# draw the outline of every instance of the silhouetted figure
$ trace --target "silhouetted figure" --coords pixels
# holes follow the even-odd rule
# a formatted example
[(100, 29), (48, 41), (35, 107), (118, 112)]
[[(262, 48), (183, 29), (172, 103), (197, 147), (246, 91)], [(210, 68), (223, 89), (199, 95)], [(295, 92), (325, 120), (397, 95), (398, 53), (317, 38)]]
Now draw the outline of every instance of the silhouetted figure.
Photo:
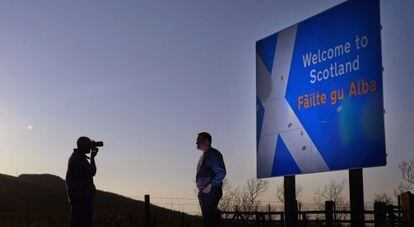
[[(71, 217), (70, 224), (71, 227), (88, 227), (92, 226), (92, 217), (93, 203), (96, 191), (93, 179), (96, 173), (95, 157), (98, 151), (98, 148), (94, 147), (92, 141), (87, 137), (80, 137), (77, 141), (77, 149), (75, 149), (68, 161), (68, 167), (66, 175), (66, 182), (69, 201), (71, 206), (70, 217)], [(87, 153), (91, 153), (90, 162), (88, 161), (89, 157), (87, 157)]]
[(212, 139), (210, 134), (206, 132), (198, 133), (197, 143), (197, 149), (203, 151), (197, 166), (196, 182), (198, 190), (198, 197), (202, 213), (204, 225), (207, 227), (217, 227), (222, 225), (221, 214), (220, 210), (217, 207), (222, 195), (222, 183), (226, 174), (226, 170), (222, 154), (217, 150), (211, 147)]

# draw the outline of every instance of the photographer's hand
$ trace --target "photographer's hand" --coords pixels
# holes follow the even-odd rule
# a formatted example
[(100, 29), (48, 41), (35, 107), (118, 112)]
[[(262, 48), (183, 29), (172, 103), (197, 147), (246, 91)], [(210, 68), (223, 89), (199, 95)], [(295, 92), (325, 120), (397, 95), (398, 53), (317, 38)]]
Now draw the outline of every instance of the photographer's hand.
[(96, 148), (92, 150), (91, 155), (91, 159), (94, 159), (97, 154), (99, 149), (97, 148)]

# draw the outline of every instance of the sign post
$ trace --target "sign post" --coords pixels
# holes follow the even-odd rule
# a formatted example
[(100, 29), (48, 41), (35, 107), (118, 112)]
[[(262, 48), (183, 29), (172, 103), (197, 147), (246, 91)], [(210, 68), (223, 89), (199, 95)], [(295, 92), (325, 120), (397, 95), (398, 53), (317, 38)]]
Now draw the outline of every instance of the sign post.
[(351, 217), (351, 226), (353, 227), (357, 227), (364, 226), (364, 202), (363, 179), (363, 170), (361, 169), (352, 169), (350, 170), (349, 171), (349, 187), (350, 195)]
[(285, 176), (284, 179), (284, 202), (285, 226), (288, 227), (294, 227), (298, 226), (298, 219), (296, 195), (295, 178), (294, 174), (291, 176)]

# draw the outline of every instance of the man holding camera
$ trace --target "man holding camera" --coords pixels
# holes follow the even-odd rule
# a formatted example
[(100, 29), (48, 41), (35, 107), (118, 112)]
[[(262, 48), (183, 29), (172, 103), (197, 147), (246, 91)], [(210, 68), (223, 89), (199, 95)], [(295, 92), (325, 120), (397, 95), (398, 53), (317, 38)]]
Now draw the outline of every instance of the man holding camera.
[[(98, 150), (97, 146), (102, 146), (102, 144), (98, 144), (87, 137), (80, 137), (77, 141), (77, 147), (69, 158), (66, 176), (66, 183), (69, 202), (71, 207), (70, 216), (70, 227), (88, 227), (92, 226), (92, 217), (93, 203), (96, 191), (93, 179), (96, 173), (95, 157), (97, 154)], [(85, 154), (91, 153), (90, 158)], [(87, 160), (90, 159), (90, 162)]]
[(217, 227), (221, 226), (221, 213), (217, 207), (222, 195), (222, 188), (223, 180), (226, 174), (226, 170), (222, 154), (217, 150), (211, 147), (212, 139), (210, 134), (206, 132), (198, 133), (198, 137), (196, 142), (197, 148), (203, 152), (202, 156), (201, 156), (197, 166), (196, 180), (196, 184), (199, 191), (198, 196), (199, 201), (202, 213), (203, 220), (205, 227)]

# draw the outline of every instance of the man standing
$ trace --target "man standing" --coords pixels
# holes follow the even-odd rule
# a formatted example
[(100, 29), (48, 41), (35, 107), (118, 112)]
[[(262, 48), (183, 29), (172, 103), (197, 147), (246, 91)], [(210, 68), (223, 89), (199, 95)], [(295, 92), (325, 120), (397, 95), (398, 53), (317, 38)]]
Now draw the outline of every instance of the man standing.
[(212, 138), (210, 134), (206, 132), (198, 133), (197, 143), (197, 149), (203, 151), (203, 153), (199, 160), (197, 168), (196, 181), (197, 187), (199, 191), (198, 196), (203, 218), (204, 225), (207, 227), (217, 227), (221, 225), (221, 214), (217, 207), (222, 195), (222, 183), (226, 174), (226, 170), (222, 154), (217, 150), (211, 147), (212, 142)]
[[(95, 157), (98, 151), (98, 148), (94, 147), (92, 141), (87, 137), (80, 137), (77, 141), (77, 147), (72, 154), (68, 162), (68, 167), (66, 175), (66, 180), (67, 190), (70, 206), (71, 204), (70, 219), (70, 227), (88, 227), (92, 226), (92, 211), (94, 198), (96, 190), (93, 179), (96, 173)], [(88, 161), (89, 157), (85, 154), (91, 153), (90, 162)]]

